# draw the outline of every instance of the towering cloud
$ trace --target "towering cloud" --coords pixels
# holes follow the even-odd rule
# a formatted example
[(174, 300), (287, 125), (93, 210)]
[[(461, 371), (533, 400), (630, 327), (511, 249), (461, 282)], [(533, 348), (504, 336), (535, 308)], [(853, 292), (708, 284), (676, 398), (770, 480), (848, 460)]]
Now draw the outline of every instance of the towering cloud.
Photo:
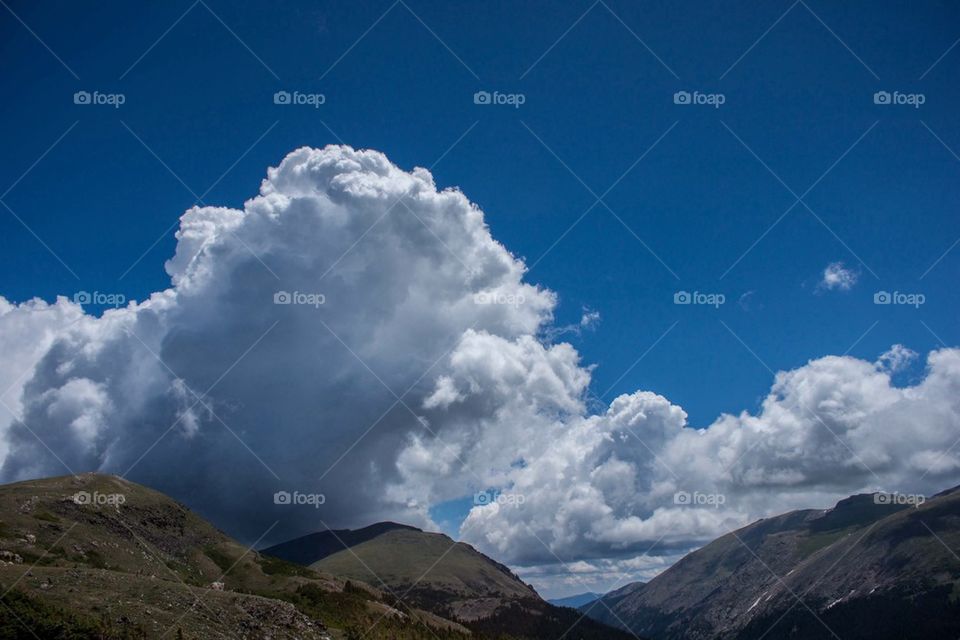
[[(40, 304), (18, 306), (3, 339), (32, 345), (23, 358), (34, 366), (22, 394), (21, 421), (8, 428), (3, 475), (7, 480), (93, 469), (126, 474), (186, 498), (229, 527), (255, 539), (278, 517), (294, 528), (320, 527), (320, 520), (353, 525), (379, 516), (410, 517), (409, 496), (385, 496), (385, 486), (397, 478), (396, 456), (414, 439), (445, 428), (426, 417), (425, 398), (443, 403), (433, 385), (450, 364), (449, 352), (470, 336), (498, 339), (520, 351), (545, 350), (531, 337), (552, 317), (554, 294), (522, 282), (524, 266), (490, 236), (481, 212), (457, 190), (438, 190), (426, 170), (401, 171), (378, 152), (331, 147), (295, 150), (273, 169), (243, 210), (209, 207), (191, 209), (182, 216), (175, 256), (166, 265), (173, 286), (145, 301), (64, 327), (55, 340), (40, 337), (48, 310)], [(324, 510), (273, 506), (273, 493), (282, 490), (325, 494)], [(15, 333), (25, 323), (39, 337), (25, 340)], [(12, 358), (4, 376), (22, 373)], [(568, 347), (553, 347), (557, 357), (570, 357)], [(61, 301), (65, 313), (79, 314), (78, 308)]]
[[(292, 151), (268, 176), (242, 210), (213, 207), (194, 208), (182, 215), (175, 255), (166, 263), (172, 286), (143, 301), (93, 317), (67, 301), (13, 305), (0, 298), (0, 382), (11, 389), (3, 398), (18, 419), (0, 423), (3, 480), (94, 470), (123, 474), (169, 492), (252, 542), (279, 519), (274, 537), (392, 518), (429, 526), (431, 506), (492, 487), (518, 498), (475, 505), (462, 527), (463, 537), (509, 561), (529, 565), (588, 559), (606, 575), (620, 567), (660, 567), (635, 558), (656, 540), (674, 551), (762, 515), (831, 500), (864, 488), (925, 492), (960, 478), (960, 452), (951, 446), (960, 435), (960, 351), (947, 349), (928, 354), (926, 378), (911, 388), (898, 388), (889, 377), (913, 357), (899, 345), (874, 364), (848, 357), (825, 357), (777, 377), (758, 414), (724, 415), (706, 428), (692, 428), (683, 409), (647, 390), (621, 396), (596, 415), (584, 404), (591, 371), (552, 320), (557, 296), (523, 280), (525, 266), (492, 237), (480, 210), (456, 189), (438, 190), (426, 169), (403, 171), (378, 152), (335, 146)], [(277, 491), (324, 494), (322, 506), (274, 504)], [(583, 326), (595, 325), (597, 314), (585, 312)]]

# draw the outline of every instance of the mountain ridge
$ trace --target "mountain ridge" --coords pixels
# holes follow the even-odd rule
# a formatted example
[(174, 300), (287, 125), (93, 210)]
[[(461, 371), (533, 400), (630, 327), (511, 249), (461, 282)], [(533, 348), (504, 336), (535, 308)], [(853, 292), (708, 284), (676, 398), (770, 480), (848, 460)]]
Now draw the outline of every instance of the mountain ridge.
[(343, 550), (344, 545), (351, 546), (373, 538), (387, 531), (395, 529), (409, 529), (417, 531), (423, 530), (412, 526), (390, 521), (382, 521), (355, 530), (347, 529), (321, 530), (307, 534), (276, 544), (261, 548), (260, 551), (299, 564), (310, 564), (318, 561), (332, 554)]
[[(960, 548), (960, 493), (953, 487), (918, 505), (901, 504), (883, 494), (857, 494), (839, 501), (833, 508), (800, 510), (762, 519), (725, 535), (691, 553), (647, 583), (601, 599), (606, 606), (586, 605), (580, 610), (596, 619), (662, 640), (703, 640), (709, 638), (755, 640), (775, 628), (793, 638), (823, 637), (827, 627), (836, 627), (841, 638), (918, 638), (960, 633), (960, 612), (956, 597), (960, 590), (960, 562), (950, 548)], [(900, 624), (884, 612), (897, 611)]]

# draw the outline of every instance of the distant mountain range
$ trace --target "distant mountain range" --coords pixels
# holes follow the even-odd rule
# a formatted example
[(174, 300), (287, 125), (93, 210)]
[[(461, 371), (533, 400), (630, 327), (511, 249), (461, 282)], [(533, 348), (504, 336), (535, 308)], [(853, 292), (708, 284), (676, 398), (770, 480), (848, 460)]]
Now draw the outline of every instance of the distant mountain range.
[(547, 601), (557, 606), (577, 608), (595, 601), (603, 595), (598, 593), (590, 592), (586, 592), (562, 598), (550, 599)]
[(679, 640), (788, 638), (799, 640), (826, 638), (856, 640), (960, 638), (960, 491), (953, 488), (916, 507), (870, 494), (856, 495), (841, 501), (833, 509), (795, 511), (756, 522), (722, 537), (687, 556), (648, 583), (629, 585), (581, 608), (591, 617), (658, 640)]

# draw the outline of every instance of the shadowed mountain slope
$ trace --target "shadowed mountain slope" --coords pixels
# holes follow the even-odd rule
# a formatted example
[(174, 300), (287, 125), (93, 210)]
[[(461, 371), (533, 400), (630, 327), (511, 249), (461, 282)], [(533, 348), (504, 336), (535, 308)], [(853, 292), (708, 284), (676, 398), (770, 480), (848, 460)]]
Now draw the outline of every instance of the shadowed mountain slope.
[(796, 511), (759, 521), (726, 535), (687, 556), (645, 585), (632, 585), (603, 597), (615, 616), (601, 606), (587, 605), (582, 609), (596, 619), (619, 626), (618, 617), (634, 632), (665, 640), (792, 638), (829, 638), (858, 639), (960, 637), (960, 560), (954, 550), (960, 550), (960, 492), (950, 489), (916, 508), (907, 504), (891, 504), (868, 493), (841, 500), (833, 509)]

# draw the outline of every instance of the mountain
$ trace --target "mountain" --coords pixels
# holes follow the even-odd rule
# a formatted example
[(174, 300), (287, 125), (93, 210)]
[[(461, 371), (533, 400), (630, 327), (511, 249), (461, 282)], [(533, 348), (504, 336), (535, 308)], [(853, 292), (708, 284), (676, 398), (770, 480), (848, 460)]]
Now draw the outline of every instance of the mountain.
[(409, 526), (386, 522), (355, 530), (335, 530), (318, 532), (261, 550), (263, 554), (278, 557), (342, 579), (362, 581), (389, 591), (411, 605), (464, 625), (476, 633), (497, 636), (505, 634), (518, 637), (555, 639), (566, 634), (576, 638), (632, 638), (628, 634), (600, 624), (568, 608), (558, 607), (543, 600), (533, 588), (523, 582), (505, 566), (480, 553), (468, 544), (456, 542), (444, 534), (426, 532)]
[(621, 621), (634, 632), (660, 640), (675, 640), (788, 638), (798, 640), (839, 637), (845, 640), (867, 640), (960, 637), (960, 523), (960, 491), (954, 489), (941, 493), (916, 507), (867, 493), (843, 499), (833, 509), (796, 511), (761, 520), (722, 537), (692, 553), (646, 584), (632, 585), (602, 597), (604, 607), (594, 603), (581, 608), (591, 617), (619, 627)]
[(459, 624), (397, 602), (376, 588), (344, 580), (249, 550), (167, 496), (117, 477), (86, 474), (0, 485), (0, 638), (57, 640), (158, 638), (185, 639), (274, 639), (327, 640), (346, 637), (463, 640), (471, 633)]
[(453, 617), (468, 620), (489, 615), (502, 603), (519, 600), (538, 600), (539, 596), (506, 567), (496, 562), (464, 543), (456, 542), (441, 533), (428, 533), (415, 528), (394, 523), (379, 523), (359, 530), (341, 530), (320, 532), (265, 549), (263, 553), (347, 579), (362, 581), (375, 586), (385, 585), (398, 593), (410, 591), (404, 599), (428, 606), (444, 603)]
[(596, 600), (602, 596), (602, 594), (591, 592), (587, 592), (562, 598), (553, 599), (549, 599), (548, 602), (556, 606), (577, 608), (590, 603)]

